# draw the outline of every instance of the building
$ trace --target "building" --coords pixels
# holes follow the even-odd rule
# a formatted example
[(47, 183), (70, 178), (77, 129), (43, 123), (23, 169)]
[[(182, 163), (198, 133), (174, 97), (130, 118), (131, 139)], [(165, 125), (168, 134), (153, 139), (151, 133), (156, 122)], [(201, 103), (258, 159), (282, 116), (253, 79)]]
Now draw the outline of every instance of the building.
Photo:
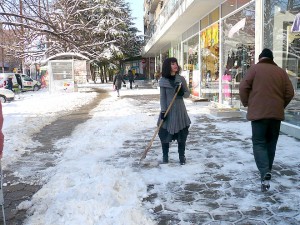
[(16, 30), (11, 30), (3, 29), (1, 23), (0, 26), (0, 72), (16, 72), (21, 70), (22, 68), (22, 60), (16, 57), (8, 47), (8, 46), (12, 46), (17, 40), (17, 38), (15, 34)]
[(273, 50), (276, 63), (287, 71), (293, 84), (295, 91), (300, 93), (300, 1), (292, 0), (175, 0), (144, 0), (144, 11), (145, 46), (143, 50), (143, 57), (154, 59), (153, 73), (160, 70), (163, 60), (167, 57), (177, 57), (183, 70), (182, 74), (186, 79), (194, 97), (207, 99), (222, 105), (236, 108), (240, 107), (238, 88), (240, 82), (249, 67), (258, 61), (258, 56), (264, 47)]

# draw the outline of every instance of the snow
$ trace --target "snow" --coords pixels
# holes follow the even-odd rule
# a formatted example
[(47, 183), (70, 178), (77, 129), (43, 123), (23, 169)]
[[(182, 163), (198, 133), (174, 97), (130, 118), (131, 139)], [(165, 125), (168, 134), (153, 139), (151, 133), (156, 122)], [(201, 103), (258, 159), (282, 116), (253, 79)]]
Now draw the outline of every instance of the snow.
[[(249, 122), (233, 121), (229, 123), (217, 118), (211, 118), (206, 107), (189, 100), (185, 100), (187, 109), (192, 121), (191, 131), (198, 132), (199, 138), (203, 137), (202, 130), (214, 126), (206, 137), (217, 142), (210, 144), (204, 141), (202, 145), (192, 147), (202, 151), (188, 151), (188, 158), (199, 162), (188, 164), (184, 166), (174, 166), (162, 165), (158, 168), (155, 160), (162, 157), (158, 151), (156, 157), (152, 151), (142, 163), (151, 165), (145, 169), (134, 166), (154, 133), (160, 104), (157, 100), (143, 101), (142, 106), (140, 101), (126, 96), (133, 95), (159, 94), (159, 89), (121, 89), (121, 98), (117, 98), (111, 84), (90, 84), (85, 90), (94, 87), (100, 87), (109, 91), (109, 97), (101, 101), (99, 105), (90, 112), (92, 118), (77, 126), (71, 136), (60, 139), (55, 144), (55, 148), (61, 151), (61, 155), (57, 159), (54, 166), (43, 171), (42, 188), (30, 199), (19, 204), (18, 209), (26, 209), (29, 216), (25, 223), (29, 225), (60, 225), (64, 224), (83, 225), (152, 225), (156, 224), (152, 214), (153, 206), (158, 206), (162, 204), (161, 200), (157, 199), (152, 203), (143, 203), (142, 199), (148, 196), (147, 188), (148, 184), (156, 184), (153, 192), (163, 193), (166, 199), (172, 198), (168, 185), (175, 181), (193, 182), (198, 174), (203, 174), (201, 179), (214, 180), (206, 174), (205, 162), (200, 156), (209, 155), (212, 162), (222, 167), (222, 173), (229, 176), (234, 172), (238, 174), (237, 181), (242, 179), (243, 171), (253, 174), (257, 171), (251, 151), (251, 128)], [(44, 89), (37, 92), (30, 92), (19, 94), (14, 102), (3, 104), (5, 145), (2, 163), (4, 169), (22, 157), (23, 153), (41, 144), (32, 141), (32, 136), (48, 124), (54, 121), (62, 115), (92, 101), (97, 95), (93, 92), (86, 92), (51, 94)], [(300, 160), (295, 157), (300, 146), (297, 140), (281, 134), (278, 144), (279, 161), (291, 167), (296, 167)], [(235, 198), (222, 199), (221, 205), (239, 204), (240, 210), (247, 210), (256, 205), (260, 205), (260, 198), (250, 193), (240, 202)], [(224, 139), (224, 134), (230, 131), (244, 141), (244, 146), (236, 146), (234, 140), (229, 142)], [(165, 204), (170, 208), (185, 211), (185, 207), (182, 203), (171, 200)], [(282, 204), (288, 204), (291, 208), (299, 206), (293, 198), (298, 194), (290, 192), (290, 197)], [(288, 178), (278, 176), (277, 179), (289, 187), (293, 187), (294, 183), (288, 183)], [(197, 119), (202, 115), (206, 116), (212, 121), (208, 123), (199, 123)], [(124, 143), (129, 141), (137, 144), (124, 149)], [(16, 175), (23, 177), (29, 171), (16, 171)], [(220, 215), (226, 213), (220, 208), (213, 213)], [(194, 205), (190, 206), (203, 210), (202, 205)], [(218, 129), (222, 134), (214, 133), (214, 129)], [(193, 212), (194, 208), (187, 208), (187, 212)], [(221, 192), (226, 187), (220, 187)], [(128, 156), (121, 157), (122, 153)], [(171, 149), (177, 148), (175, 144)], [(255, 187), (248, 185), (250, 189)], [(237, 187), (242, 184), (236, 183)], [(160, 142), (156, 141), (154, 145)]]

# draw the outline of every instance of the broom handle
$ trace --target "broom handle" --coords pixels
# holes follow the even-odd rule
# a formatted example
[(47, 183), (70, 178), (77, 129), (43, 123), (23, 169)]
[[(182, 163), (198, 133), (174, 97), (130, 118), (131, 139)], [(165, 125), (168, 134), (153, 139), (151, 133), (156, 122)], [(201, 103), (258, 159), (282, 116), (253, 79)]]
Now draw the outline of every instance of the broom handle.
[[(145, 159), (147, 154), (151, 147), (153, 142), (161, 127), (164, 121), (164, 120), (161, 119), (161, 120), (158, 127), (157, 128), (150, 142), (147, 147), (143, 153), (141, 158), (140, 161), (141, 163), (141, 160)], [(173, 98), (168, 107), (166, 112), (165, 113), (164, 118), (166, 117), (172, 106), (181, 88), (181, 84), (180, 83), (179, 87), (176, 92), (174, 96), (173, 97)]]

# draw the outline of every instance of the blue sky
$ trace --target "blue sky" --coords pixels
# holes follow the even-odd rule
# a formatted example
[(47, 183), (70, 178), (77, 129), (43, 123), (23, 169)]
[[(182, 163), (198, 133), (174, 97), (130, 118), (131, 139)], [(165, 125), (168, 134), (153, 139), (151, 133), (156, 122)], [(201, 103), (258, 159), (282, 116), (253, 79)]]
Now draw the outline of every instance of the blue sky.
[(135, 22), (136, 26), (140, 31), (142, 35), (143, 33), (143, 13), (144, 15), (143, 9), (143, 5), (144, 1), (142, 0), (125, 0), (130, 3), (130, 7), (132, 10), (132, 17), (136, 17)]

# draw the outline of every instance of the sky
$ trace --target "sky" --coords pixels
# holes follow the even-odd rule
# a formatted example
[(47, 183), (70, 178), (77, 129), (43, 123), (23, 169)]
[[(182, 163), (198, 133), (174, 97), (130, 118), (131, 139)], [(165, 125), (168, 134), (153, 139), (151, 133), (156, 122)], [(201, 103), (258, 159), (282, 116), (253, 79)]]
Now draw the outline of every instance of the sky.
[[(217, 186), (219, 193), (227, 193), (226, 198), (219, 198), (220, 204), (235, 205), (241, 210), (250, 210), (254, 208), (271, 208), (277, 209), (289, 207), (284, 216), (292, 216), (299, 208), (300, 199), (298, 186), (287, 176), (276, 174), (270, 190), (276, 201), (263, 201), (259, 188), (259, 181), (251, 150), (250, 122), (237, 121), (227, 122), (210, 115), (207, 107), (189, 100), (184, 100), (192, 123), (190, 131), (196, 142), (201, 144), (186, 146), (187, 165), (179, 166), (176, 145), (172, 144), (170, 150), (170, 163), (166, 165), (157, 164), (161, 157), (159, 140), (156, 138), (146, 158), (137, 165), (141, 155), (154, 133), (159, 112), (159, 99), (145, 100), (134, 99), (129, 96), (141, 96), (159, 94), (159, 89), (121, 89), (119, 99), (111, 84), (90, 84), (80, 88), (80, 92), (51, 94), (45, 88), (35, 92), (27, 92), (17, 95), (15, 100), (9, 103), (3, 103), (4, 123), (3, 132), (5, 136), (4, 151), (2, 165), (3, 169), (14, 167), (15, 174), (25, 182), (43, 185), (41, 189), (29, 200), (21, 202), (17, 208), (27, 210), (28, 217), (24, 225), (153, 225), (157, 223), (152, 209), (161, 205), (181, 211), (181, 217), (197, 210), (209, 210), (201, 204), (205, 202), (200, 193), (197, 205), (177, 202), (172, 189), (182, 187), (186, 184), (207, 179), (212, 181), (214, 175), (232, 176), (232, 187)], [(42, 128), (68, 112), (88, 103), (97, 96), (89, 90), (94, 87), (99, 87), (108, 91), (109, 97), (103, 100), (90, 112), (91, 118), (75, 128), (71, 135), (57, 140), (54, 146), (59, 153), (53, 167), (40, 171), (30, 165), (25, 168), (18, 168), (15, 163), (25, 152), (30, 154), (30, 150), (41, 144), (31, 138)], [(299, 168), (299, 159), (295, 156), (299, 155), (300, 142), (285, 135), (280, 135), (277, 153), (280, 157), (276, 158), (276, 163), (287, 168)], [(163, 197), (147, 203), (142, 200), (154, 193), (161, 193)], [(246, 190), (245, 196), (239, 196), (232, 193), (241, 186)], [(219, 208), (208, 213), (225, 214)], [(231, 135), (233, 140), (228, 140), (226, 135)], [(188, 222), (180, 222), (184, 225), (192, 225)], [(153, 185), (153, 190), (148, 190), (149, 185)], [(45, 155), (52, 154), (50, 149)], [(213, 166), (205, 167), (208, 162)], [(274, 190), (284, 190), (284, 193)]]
[(137, 18), (135, 20), (136, 27), (140, 30), (140, 34), (143, 34), (144, 32), (143, 19), (144, 11), (143, 7), (144, 1), (142, 0), (125, 0), (130, 3), (130, 7), (132, 10), (132, 17), (133, 17)]

